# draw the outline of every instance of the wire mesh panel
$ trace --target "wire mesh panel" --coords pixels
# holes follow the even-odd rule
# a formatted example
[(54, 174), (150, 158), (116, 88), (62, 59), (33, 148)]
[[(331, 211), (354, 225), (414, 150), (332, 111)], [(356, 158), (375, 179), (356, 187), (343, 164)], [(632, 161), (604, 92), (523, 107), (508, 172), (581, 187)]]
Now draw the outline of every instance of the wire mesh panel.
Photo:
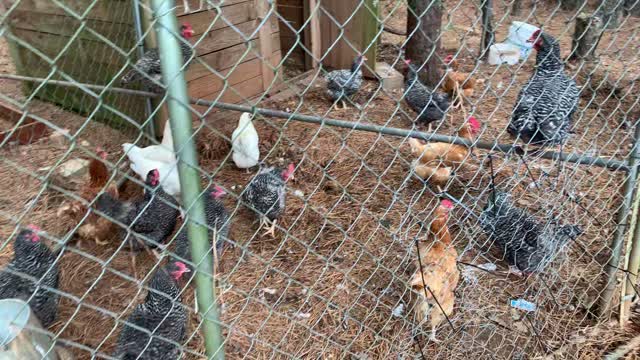
[[(208, 358), (205, 342), (211, 335), (194, 279), (200, 254), (192, 254), (186, 225), (199, 204), (204, 206), (213, 263), (216, 319), (227, 358), (343, 358), (366, 359), (415, 358), (461, 359), (598, 358), (615, 351), (630, 358), (639, 355), (628, 340), (638, 336), (635, 296), (622, 296), (618, 284), (633, 273), (631, 229), (638, 148), (638, 5), (632, 1), (347, 1), (178, 1), (170, 13), (157, 14), (148, 1), (83, 1), (5, 0), (0, 18), (0, 149), (2, 153), (0, 227), (2, 235), (0, 297), (26, 300), (39, 322), (34, 333), (46, 333), (54, 346), (40, 357), (186, 359)], [(158, 49), (168, 31), (181, 47), (191, 118), (167, 118), (180, 82), (166, 77), (167, 54)], [(180, 154), (195, 144), (203, 202), (185, 203), (182, 196), (190, 183)], [(634, 323), (623, 328), (609, 322), (621, 309)], [(159, 17), (176, 15), (178, 28), (163, 29)], [(174, 143), (174, 131), (192, 134), (188, 143)]]

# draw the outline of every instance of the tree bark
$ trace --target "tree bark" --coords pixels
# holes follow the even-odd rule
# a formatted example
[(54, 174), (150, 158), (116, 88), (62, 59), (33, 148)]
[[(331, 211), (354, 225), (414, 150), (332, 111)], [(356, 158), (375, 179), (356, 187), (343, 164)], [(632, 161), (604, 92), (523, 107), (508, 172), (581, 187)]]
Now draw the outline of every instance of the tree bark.
[(603, 29), (603, 21), (599, 16), (585, 13), (581, 13), (576, 19), (575, 26), (575, 30), (573, 35), (572, 50), (570, 60), (579, 60), (590, 61), (594, 59), (595, 55), (595, 51), (598, 45)]
[(413, 62), (418, 69), (425, 63), (424, 70), (420, 74), (420, 79), (424, 84), (435, 88), (441, 81), (441, 73), (440, 68), (442, 63), (439, 59), (437, 55), (440, 49), (440, 38), (442, 18), (442, 5), (440, 0), (408, 0), (407, 23), (407, 33), (408, 39), (406, 47), (405, 57)]
[(480, 58), (488, 56), (490, 47), (494, 41), (494, 34), (492, 22), (493, 22), (493, 17), (492, 0), (483, 0), (481, 7), (482, 15), (482, 28), (481, 49)]
[(562, 9), (568, 11), (575, 11), (579, 9), (584, 5), (585, 1), (586, 0), (561, 0), (560, 3)]
[(622, 12), (624, 5), (625, 0), (603, 0), (600, 6), (599, 10), (599, 14), (603, 20), (603, 24), (605, 29), (613, 29), (617, 28), (620, 24), (620, 20), (622, 16)]
[(626, 14), (631, 16), (640, 17), (640, 1), (638, 0), (626, 0), (625, 2), (624, 9)]
[(512, 16), (519, 16), (521, 12), (522, 4), (522, 0), (513, 0), (512, 4), (511, 13)]

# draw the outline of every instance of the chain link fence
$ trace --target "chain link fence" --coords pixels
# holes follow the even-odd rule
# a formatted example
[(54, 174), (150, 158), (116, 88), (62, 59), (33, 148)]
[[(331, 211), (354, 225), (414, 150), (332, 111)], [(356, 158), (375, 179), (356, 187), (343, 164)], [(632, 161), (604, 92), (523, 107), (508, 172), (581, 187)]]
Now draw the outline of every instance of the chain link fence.
[[(0, 0), (0, 114), (2, 163), (0, 197), (1, 262), (5, 273), (20, 273), (13, 247), (26, 224), (35, 224), (56, 257), (49, 268), (60, 272), (57, 286), (38, 280), (36, 286), (59, 296), (54, 321), (43, 326), (57, 348), (41, 358), (121, 358), (122, 334), (134, 309), (158, 289), (151, 280), (176, 256), (194, 270), (208, 267), (186, 259), (178, 244), (190, 217), (198, 218), (184, 194), (196, 188), (180, 163), (196, 166), (205, 203), (215, 185), (223, 189), (230, 232), (220, 236), (220, 247), (210, 243), (213, 266), (206, 279), (215, 289), (213, 308), (204, 308), (207, 287), (189, 274), (178, 281), (180, 291), (163, 314), (172, 325), (146, 326), (134, 322), (138, 330), (178, 346), (179, 352), (139, 358), (211, 358), (211, 313), (228, 358), (462, 359), (601, 358), (638, 335), (635, 286), (633, 231), (638, 147), (639, 4), (632, 1), (361, 1), (178, 1), (169, 13), (154, 14), (152, 1), (74, 0)], [(579, 98), (567, 143), (538, 149), (507, 132), (521, 90), (536, 70), (536, 50), (514, 65), (491, 65), (488, 45), (507, 42), (513, 20), (536, 25), (559, 42), (565, 73), (578, 84)], [(514, 205), (528, 212), (542, 234), (566, 224), (579, 226), (581, 234), (547, 255), (545, 269), (522, 274), (483, 222), (483, 212), (496, 190), (510, 194)], [(191, 30), (164, 28), (194, 52), (182, 70), (191, 104), (171, 98), (180, 86), (180, 77), (166, 80), (169, 54), (160, 52), (164, 68), (126, 85), (121, 81), (147, 50), (167, 45), (158, 18), (174, 16)], [(247, 189), (262, 167), (275, 166), (284, 169), (293, 162), (293, 178), (286, 178), (286, 207), (275, 223), (275, 236), (266, 235), (258, 223), (256, 203), (247, 203)], [(451, 94), (451, 105), (429, 131), (409, 104), (411, 83), (404, 83), (409, 55), (422, 83)], [(356, 56), (363, 54), (364, 79), (357, 90), (341, 101), (329, 96), (326, 77), (333, 69), (349, 69)], [(257, 129), (260, 164), (239, 170), (232, 149), (235, 128)], [(106, 193), (129, 205), (146, 195), (155, 199), (129, 220), (100, 207)], [(181, 174), (175, 201), (160, 197), (139, 174), (140, 169), (159, 169), (162, 188)], [(179, 219), (167, 236), (152, 237), (135, 229), (137, 222), (149, 220), (156, 230)], [(166, 119), (181, 105), (188, 106), (192, 117), (170, 119), (175, 141), (167, 142)], [(183, 323), (168, 316), (170, 309), (187, 312), (184, 335), (173, 339), (165, 327), (180, 329)], [(159, 146), (139, 160), (123, 149), (124, 145)], [(154, 202), (170, 207), (169, 216), (144, 218)], [(443, 230), (431, 228), (442, 216), (441, 200), (453, 204)], [(609, 321), (622, 312), (633, 323), (624, 329)], [(586, 19), (588, 32), (574, 37), (576, 23)], [(637, 349), (623, 347), (619, 358), (638, 356)], [(136, 236), (147, 241), (140, 251), (131, 251)], [(477, 131), (469, 135), (469, 116), (480, 122)], [(575, 50), (595, 38), (592, 53)], [(238, 123), (243, 111), (252, 114), (252, 124)], [(197, 159), (185, 159), (189, 146), (195, 146)], [(141, 350), (159, 345), (142, 339)], [(209, 226), (209, 239), (222, 229)], [(26, 271), (25, 282), (40, 277)], [(162, 83), (169, 91), (152, 93)], [(518, 219), (510, 232), (526, 221)]]

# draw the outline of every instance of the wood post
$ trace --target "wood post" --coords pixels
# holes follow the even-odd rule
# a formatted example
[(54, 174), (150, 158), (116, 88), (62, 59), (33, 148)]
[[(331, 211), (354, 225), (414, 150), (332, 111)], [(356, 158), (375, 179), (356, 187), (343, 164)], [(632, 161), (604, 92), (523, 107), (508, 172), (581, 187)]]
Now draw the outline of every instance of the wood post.
[[(153, 22), (152, 20), (153, 16), (150, 11), (151, 7), (150, 6), (149, 0), (144, 0), (145, 5), (140, 8), (141, 15), (141, 21), (143, 32), (147, 34), (144, 39), (145, 50), (154, 49), (158, 47), (157, 43), (156, 32), (152, 29), (151, 29)], [(151, 99), (152, 106), (155, 113), (153, 121), (153, 126), (154, 132), (152, 133), (157, 140), (159, 136), (163, 132), (165, 124), (169, 117), (167, 109), (160, 97)], [(149, 116), (152, 114), (146, 114)]]
[(482, 27), (481, 48), (479, 56), (482, 57), (488, 56), (490, 48), (494, 41), (494, 33), (492, 24), (493, 20), (492, 0), (484, 0), (481, 5), (482, 19)]
[(418, 68), (424, 64), (429, 71), (422, 71), (420, 75), (421, 81), (428, 86), (435, 87), (439, 84), (442, 78), (440, 69), (442, 64), (439, 60), (437, 55), (440, 49), (440, 41), (442, 17), (442, 5), (440, 0), (409, 0), (407, 12), (407, 41), (405, 57), (411, 60)]
[(319, 16), (320, 9), (318, 6), (317, 0), (309, 0), (309, 5), (310, 29), (312, 57), (311, 62), (314, 69), (319, 67), (320, 63), (322, 43), (321, 42), (321, 38)]
[(262, 57), (261, 62), (262, 70), (263, 90), (266, 91), (272, 87), (275, 76), (275, 70), (273, 69), (272, 58), (273, 51), (270, 21), (269, 17), (270, 3), (268, 0), (256, 0), (257, 17), (256, 21), (260, 24), (261, 23), (259, 31), (260, 53)]
[(585, 13), (581, 13), (575, 20), (575, 30), (573, 35), (572, 50), (570, 57), (571, 60), (577, 60), (592, 61), (595, 56), (595, 51), (598, 45), (603, 29), (603, 24), (602, 20), (599, 16)]

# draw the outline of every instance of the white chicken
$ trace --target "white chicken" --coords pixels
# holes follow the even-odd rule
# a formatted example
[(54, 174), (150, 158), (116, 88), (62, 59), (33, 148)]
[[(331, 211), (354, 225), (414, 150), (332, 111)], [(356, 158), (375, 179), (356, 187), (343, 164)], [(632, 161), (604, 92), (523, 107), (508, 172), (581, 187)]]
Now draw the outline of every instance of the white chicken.
[(258, 133), (252, 123), (252, 114), (244, 112), (239, 119), (238, 127), (234, 131), (232, 135), (232, 158), (237, 167), (240, 168), (247, 169), (257, 165), (260, 157)]
[(160, 183), (164, 191), (174, 197), (179, 201), (180, 189), (180, 183), (177, 166), (177, 162), (173, 147), (173, 138), (169, 121), (167, 119), (163, 133), (163, 138), (161, 144), (148, 146), (144, 148), (128, 143), (122, 145), (124, 151), (130, 162), (130, 168), (142, 179), (146, 179), (148, 172), (154, 169), (158, 169), (160, 176)]
[[(122, 144), (123, 150), (130, 159), (130, 154), (136, 154), (136, 157), (141, 157), (147, 159), (168, 163), (176, 161), (173, 144), (173, 138), (169, 120), (166, 120), (164, 128), (162, 142), (157, 145), (152, 145), (142, 148), (130, 143), (126, 143)], [(137, 173), (142, 179), (146, 178), (147, 173)]]

